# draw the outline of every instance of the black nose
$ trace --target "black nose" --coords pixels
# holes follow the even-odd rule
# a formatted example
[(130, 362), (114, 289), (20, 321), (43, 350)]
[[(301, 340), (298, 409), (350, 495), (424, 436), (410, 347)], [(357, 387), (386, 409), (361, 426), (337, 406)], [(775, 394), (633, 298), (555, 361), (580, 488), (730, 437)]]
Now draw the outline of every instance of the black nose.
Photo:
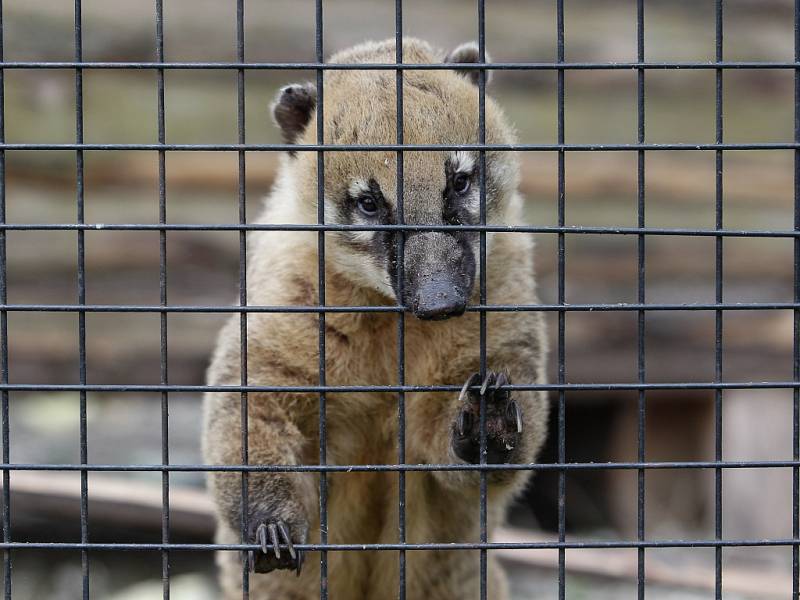
[(441, 320), (460, 315), (464, 313), (466, 306), (466, 299), (462, 291), (450, 281), (439, 279), (434, 279), (421, 284), (414, 296), (412, 309), (415, 316), (421, 319), (430, 320)]

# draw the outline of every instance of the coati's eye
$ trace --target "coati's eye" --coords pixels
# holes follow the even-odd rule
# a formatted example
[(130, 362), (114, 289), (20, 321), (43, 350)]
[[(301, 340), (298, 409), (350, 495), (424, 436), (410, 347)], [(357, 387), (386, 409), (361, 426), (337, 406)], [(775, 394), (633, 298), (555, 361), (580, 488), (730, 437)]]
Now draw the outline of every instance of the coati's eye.
[(364, 215), (369, 216), (374, 216), (378, 211), (378, 206), (374, 198), (370, 196), (361, 196), (358, 200), (358, 208)]
[(469, 175), (465, 173), (457, 173), (453, 179), (453, 188), (456, 193), (460, 194), (464, 194), (470, 189), (471, 181)]

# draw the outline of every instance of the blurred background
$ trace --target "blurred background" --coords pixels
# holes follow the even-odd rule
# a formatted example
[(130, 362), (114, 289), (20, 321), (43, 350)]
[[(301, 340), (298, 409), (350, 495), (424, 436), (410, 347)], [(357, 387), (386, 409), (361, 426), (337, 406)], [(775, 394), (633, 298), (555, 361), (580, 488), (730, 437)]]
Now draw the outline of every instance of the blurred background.
[[(737, 151), (724, 154), (725, 228), (786, 229), (793, 228), (793, 151)], [(159, 304), (159, 232), (88, 232), (86, 236), (86, 301), (95, 304)], [(570, 153), (566, 157), (566, 219), (568, 225), (637, 226), (637, 158), (635, 152)], [(121, 69), (84, 71), (85, 142), (156, 143), (156, 73)], [(646, 224), (650, 227), (714, 228), (715, 160), (713, 152), (647, 152)], [(158, 169), (156, 152), (85, 152), (87, 223), (158, 223)], [(238, 232), (168, 232), (168, 303), (178, 305), (235, 305), (238, 281)], [(91, 464), (152, 464), (161, 462), (160, 394), (88, 394), (88, 457)], [(603, 70), (566, 73), (566, 143), (631, 143), (637, 141), (636, 72)], [(4, 72), (6, 142), (70, 143), (75, 141), (74, 71), (14, 69)], [(159, 314), (87, 314), (87, 379), (90, 384), (158, 384), (159, 380)], [(236, 72), (169, 71), (165, 72), (167, 143), (236, 143)], [(237, 223), (237, 153), (169, 152), (166, 159), (168, 221), (174, 223)], [(72, 304), (77, 301), (77, 237), (75, 232), (8, 232), (8, 303)], [(646, 142), (712, 143), (715, 135), (714, 70), (648, 71), (646, 77)], [(75, 151), (6, 151), (7, 217), (11, 223), (75, 223)], [(793, 72), (789, 70), (738, 70), (724, 72), (725, 142), (788, 142), (793, 140)], [(566, 371), (568, 383), (636, 382), (637, 313), (585, 312), (566, 316)], [(34, 384), (78, 383), (77, 316), (55, 312), (8, 313), (10, 382)], [(90, 473), (90, 540), (160, 542), (161, 475), (134, 473)], [(567, 393), (567, 461), (636, 461), (637, 452), (637, 397), (635, 393)], [(636, 539), (637, 473), (626, 469), (568, 472), (566, 526), (569, 539)], [(566, 298), (568, 303), (637, 302), (637, 239), (626, 235), (574, 235), (566, 240)], [(11, 393), (10, 460), (22, 463), (79, 463), (77, 393)], [(724, 393), (724, 460), (790, 460), (792, 456), (792, 391), (747, 390)], [(645, 320), (648, 382), (712, 381), (714, 377), (714, 312), (649, 312)], [(792, 312), (728, 311), (724, 316), (724, 378), (733, 381), (792, 380)], [(729, 469), (724, 472), (723, 534), (730, 539), (792, 537), (791, 469)], [(647, 461), (714, 460), (714, 392), (688, 391), (647, 393)], [(646, 472), (646, 537), (655, 539), (714, 537), (714, 472), (694, 469)], [(14, 540), (79, 541), (79, 473), (11, 473)], [(651, 236), (646, 242), (647, 302), (714, 302), (714, 237)], [(726, 302), (793, 302), (793, 243), (790, 239), (728, 238), (724, 241), (724, 297)], [(569, 0), (566, 4), (566, 61), (629, 62), (636, 59), (636, 0)], [(83, 54), (86, 61), (155, 61), (154, 2), (83, 0)], [(164, 7), (166, 61), (235, 61), (235, 1), (166, 0)], [(6, 61), (69, 61), (74, 58), (73, 3), (65, 0), (4, 0), (4, 48)], [(487, 48), (496, 62), (550, 62), (556, 59), (556, 11), (554, 0), (505, 0), (486, 3)], [(714, 59), (714, 3), (710, 0), (645, 0), (647, 61), (710, 61)], [(310, 0), (251, 0), (246, 3), (246, 61), (314, 61), (314, 2)], [(792, 0), (728, 0), (725, 4), (725, 59), (792, 62), (794, 26)], [(523, 143), (556, 143), (556, 73), (551, 71), (496, 72), (490, 92), (506, 107)], [(725, 549), (724, 597), (739, 599), (789, 598), (791, 591), (791, 547)], [(568, 598), (636, 598), (636, 550), (567, 550)], [(714, 549), (647, 550), (648, 599), (714, 598)], [(96, 552), (91, 555), (92, 596), (116, 600), (161, 598), (161, 554)], [(79, 599), (81, 587), (79, 552), (14, 552), (14, 598)], [(224, 314), (169, 314), (169, 383), (201, 385), (209, 355)], [(394, 37), (394, 1), (338, 0), (325, 2), (325, 55), (363, 40)], [(404, 0), (405, 32), (447, 49), (477, 37), (475, 2), (463, 0)], [(544, 472), (513, 509), (505, 539), (549, 540), (557, 533), (557, 474)], [(200, 473), (171, 474), (172, 541), (209, 541), (213, 527)], [(246, 142), (279, 142), (267, 108), (280, 85), (315, 77), (312, 72), (250, 71), (246, 74)], [(557, 224), (556, 155), (550, 151), (521, 155), (527, 224)], [(200, 462), (201, 395), (170, 393), (169, 459), (175, 464)], [(556, 596), (556, 552), (504, 552), (517, 598)], [(212, 558), (204, 553), (172, 553), (173, 598), (215, 598)], [(274, 152), (247, 153), (247, 214), (255, 216), (274, 178), (278, 157)], [(537, 235), (542, 301), (556, 303), (556, 236)], [(555, 431), (541, 461), (555, 460)]]

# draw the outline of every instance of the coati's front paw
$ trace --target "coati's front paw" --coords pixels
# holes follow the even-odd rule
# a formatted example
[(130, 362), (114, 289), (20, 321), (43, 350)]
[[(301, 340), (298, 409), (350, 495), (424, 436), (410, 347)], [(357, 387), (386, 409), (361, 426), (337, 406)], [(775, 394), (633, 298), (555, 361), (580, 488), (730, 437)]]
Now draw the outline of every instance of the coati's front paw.
[(473, 374), (464, 385), (459, 396), (460, 407), (452, 426), (452, 446), (456, 455), (467, 463), (480, 464), (480, 406), (481, 396), (485, 396), (486, 415), (485, 419), (486, 439), (486, 462), (491, 464), (506, 463), (519, 444), (523, 426), (521, 409), (508, 390), (498, 389), (511, 382), (507, 373), (489, 371), (479, 391), (468, 389), (480, 380), (480, 373)]
[(249, 520), (249, 542), (260, 545), (260, 550), (248, 552), (246, 557), (249, 563), (250, 570), (259, 573), (266, 573), (280, 569), (295, 570), (299, 577), (304, 560), (304, 553), (294, 547), (294, 544), (304, 544), (307, 540), (307, 525), (292, 525), (279, 518), (256, 517)]

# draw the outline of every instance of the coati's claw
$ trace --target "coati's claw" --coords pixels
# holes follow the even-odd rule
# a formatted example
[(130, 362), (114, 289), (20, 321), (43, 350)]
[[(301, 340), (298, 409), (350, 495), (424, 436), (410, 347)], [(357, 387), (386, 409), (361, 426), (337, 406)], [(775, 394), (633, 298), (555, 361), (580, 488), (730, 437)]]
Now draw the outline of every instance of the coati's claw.
[(462, 410), (459, 415), (458, 420), (458, 433), (461, 437), (465, 436), (467, 431), (470, 429), (471, 425), (472, 418), (470, 413)]
[(514, 427), (517, 433), (521, 433), (523, 425), (522, 422), (522, 415), (518, 404), (512, 399), (507, 406), (506, 422), (509, 427)]
[(262, 523), (257, 527), (256, 535), (258, 543), (260, 543), (262, 552), (267, 555), (268, 551), (268, 547), (267, 532), (266, 525)]
[(277, 526), (281, 533), (282, 537), (286, 544), (289, 552), (292, 559), (297, 559), (297, 554), (290, 537), (287, 527), (283, 521), (279, 521)]
[[(260, 546), (260, 551), (248, 551), (248, 558), (250, 570), (260, 573), (267, 573), (274, 570), (281, 569), (295, 570), (299, 576), (302, 567), (303, 553), (295, 548), (290, 531), (290, 527), (282, 520), (257, 520), (251, 528), (253, 532), (251, 536), (252, 542)], [(300, 536), (300, 543), (305, 543), (305, 531)], [(288, 553), (282, 553), (281, 546), (285, 546)]]
[(456, 455), (467, 463), (480, 464), (480, 412), (481, 398), (485, 398), (486, 462), (492, 464), (508, 462), (511, 455), (519, 443), (523, 428), (522, 412), (518, 403), (512, 399), (509, 390), (503, 388), (511, 382), (507, 373), (489, 371), (477, 392), (473, 388), (480, 379), (480, 375), (475, 373), (468, 378), (459, 394), (460, 406), (452, 427), (452, 446)]
[(270, 523), (268, 527), (270, 536), (275, 554), (276, 558), (280, 560), (280, 550), (279, 541), (276, 524)]

